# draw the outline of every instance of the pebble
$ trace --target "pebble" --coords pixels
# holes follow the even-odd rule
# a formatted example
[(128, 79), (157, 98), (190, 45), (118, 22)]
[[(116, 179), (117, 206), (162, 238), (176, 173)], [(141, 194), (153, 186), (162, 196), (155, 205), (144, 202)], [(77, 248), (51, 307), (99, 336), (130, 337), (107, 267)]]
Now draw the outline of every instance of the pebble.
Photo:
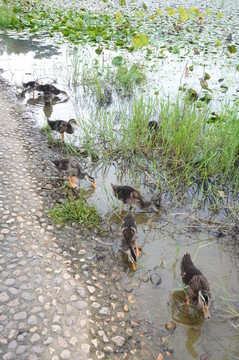
[(125, 338), (122, 336), (114, 336), (112, 339), (112, 340), (115, 344), (116, 346), (121, 347), (124, 343), (125, 342)]
[(166, 324), (165, 323), (165, 328), (169, 331), (173, 332), (176, 328), (176, 324), (172, 319), (171, 321)]
[(102, 307), (99, 312), (99, 314), (104, 315), (108, 315), (108, 317), (111, 313), (109, 308), (107, 307)]
[(155, 273), (151, 275), (150, 278), (151, 283), (155, 286), (156, 286), (160, 285), (162, 280), (160, 276), (161, 275), (159, 275), (156, 273)]
[(89, 354), (90, 350), (90, 345), (85, 343), (84, 342), (81, 346), (81, 349), (84, 353)]
[(60, 355), (60, 356), (62, 360), (69, 359), (71, 358), (71, 352), (68, 350), (66, 349), (62, 351)]

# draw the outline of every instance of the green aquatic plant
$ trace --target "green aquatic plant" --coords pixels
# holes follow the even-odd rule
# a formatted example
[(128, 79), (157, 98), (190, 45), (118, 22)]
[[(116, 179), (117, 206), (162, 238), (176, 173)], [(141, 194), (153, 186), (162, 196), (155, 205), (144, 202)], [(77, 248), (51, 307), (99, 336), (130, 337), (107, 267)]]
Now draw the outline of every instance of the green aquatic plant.
[(53, 208), (49, 211), (51, 218), (56, 222), (61, 225), (68, 222), (73, 223), (73, 222), (83, 227), (91, 228), (99, 226), (100, 222), (100, 218), (98, 214), (95, 206), (92, 206), (87, 203), (82, 193), (80, 191), (78, 199), (74, 200), (70, 197), (63, 202), (62, 204), (58, 204)]

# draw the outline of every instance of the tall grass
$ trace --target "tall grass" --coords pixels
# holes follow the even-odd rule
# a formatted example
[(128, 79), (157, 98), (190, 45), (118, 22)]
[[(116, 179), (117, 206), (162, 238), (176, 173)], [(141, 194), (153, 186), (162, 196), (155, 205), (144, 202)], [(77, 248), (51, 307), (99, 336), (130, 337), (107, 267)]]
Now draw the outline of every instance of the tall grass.
[[(239, 129), (236, 109), (225, 108), (220, 115), (215, 123), (210, 123), (210, 108), (197, 108), (195, 104), (184, 102), (178, 99), (176, 102), (145, 99), (141, 97), (132, 101), (129, 105), (110, 111), (100, 109), (88, 123), (82, 122), (83, 134), (88, 140), (88, 144), (97, 148), (103, 158), (119, 158), (127, 160), (137, 155), (148, 161), (141, 161), (147, 164), (147, 169), (154, 174), (156, 181), (160, 179), (163, 172), (177, 184), (184, 182), (188, 186), (197, 179), (201, 181), (212, 180), (218, 185), (228, 183), (232, 184), (236, 192), (239, 187), (239, 175), (238, 171), (239, 157)], [(148, 123), (152, 120), (157, 121), (158, 129), (150, 129)]]

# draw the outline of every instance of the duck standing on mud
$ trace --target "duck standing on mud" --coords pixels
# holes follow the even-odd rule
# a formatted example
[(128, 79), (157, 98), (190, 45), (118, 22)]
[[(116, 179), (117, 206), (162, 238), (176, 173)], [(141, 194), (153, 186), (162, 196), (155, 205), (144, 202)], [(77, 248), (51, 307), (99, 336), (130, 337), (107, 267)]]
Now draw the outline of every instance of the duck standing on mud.
[(152, 202), (148, 200), (144, 199), (144, 197), (140, 194), (141, 193), (132, 187), (127, 185), (119, 186), (121, 185), (115, 185), (111, 183), (111, 186), (115, 197), (117, 197), (121, 202), (122, 200), (122, 211), (124, 211), (124, 204), (128, 204), (130, 205), (130, 209), (132, 209), (132, 206), (135, 205), (141, 209), (143, 209), (147, 208), (152, 205)]
[(189, 305), (189, 298), (191, 299), (196, 310), (204, 312), (204, 318), (210, 318), (210, 314), (209, 309), (211, 292), (210, 289), (210, 285), (208, 281), (205, 276), (201, 272), (201, 271), (196, 268), (192, 262), (190, 254), (186, 253), (183, 257), (181, 263), (181, 272), (182, 280), (187, 286), (186, 290), (187, 298), (187, 305)]
[(121, 245), (122, 251), (126, 254), (127, 254), (129, 260), (133, 265), (133, 269), (136, 270), (137, 268), (136, 264), (139, 253), (137, 245), (137, 230), (136, 223), (134, 217), (130, 211), (126, 216), (123, 221), (121, 231), (122, 229), (122, 240)]
[(62, 159), (58, 159), (52, 160), (58, 171), (67, 173), (70, 184), (73, 188), (75, 188), (79, 186), (80, 180), (87, 180), (95, 189), (96, 187), (95, 179), (86, 172), (82, 170), (81, 166), (77, 160), (73, 159), (70, 159), (64, 158)]
[(47, 120), (48, 124), (51, 129), (51, 130), (59, 132), (61, 135), (63, 143), (64, 141), (64, 133), (73, 134), (76, 126), (79, 126), (76, 120), (74, 119), (70, 119), (69, 121), (61, 120), (54, 120), (56, 121), (49, 120), (47, 117)]

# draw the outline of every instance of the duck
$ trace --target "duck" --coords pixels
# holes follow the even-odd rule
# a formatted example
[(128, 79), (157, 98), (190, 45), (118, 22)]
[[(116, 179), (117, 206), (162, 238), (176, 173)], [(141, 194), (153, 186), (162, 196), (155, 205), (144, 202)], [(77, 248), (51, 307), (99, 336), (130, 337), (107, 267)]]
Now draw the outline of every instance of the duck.
[(122, 213), (124, 210), (124, 204), (128, 204), (130, 205), (130, 209), (132, 209), (132, 206), (135, 205), (142, 209), (148, 208), (149, 206), (153, 205), (151, 201), (147, 200), (141, 195), (139, 191), (138, 191), (132, 187), (127, 185), (115, 185), (111, 183), (111, 186), (115, 197), (117, 197), (121, 202), (122, 200)]
[(36, 90), (40, 92), (46, 93), (50, 93), (55, 95), (59, 95), (61, 92), (61, 90), (60, 90), (53, 85), (51, 84), (37, 84), (36, 86)]
[(133, 269), (136, 270), (137, 268), (137, 256), (139, 255), (139, 251), (137, 245), (137, 228), (135, 219), (131, 212), (129, 212), (125, 217), (123, 221), (121, 229), (122, 233), (121, 250), (127, 255), (129, 260), (133, 265)]
[(73, 188), (75, 188), (79, 186), (80, 180), (86, 180), (94, 187), (92, 188), (96, 188), (96, 184), (94, 178), (91, 176), (86, 172), (82, 170), (81, 166), (77, 160), (73, 159), (70, 159), (64, 158), (62, 159), (56, 159), (52, 160), (52, 162), (56, 167), (58, 171), (67, 173), (70, 184)]
[(57, 120), (53, 121), (47, 118), (48, 125), (50, 126), (51, 130), (59, 132), (61, 135), (63, 143), (64, 143), (64, 133), (73, 134), (76, 126), (79, 126), (76, 120), (74, 119), (70, 119), (69, 121), (61, 120)]
[(189, 253), (186, 253), (183, 257), (181, 261), (181, 274), (182, 280), (187, 286), (186, 290), (187, 300), (187, 304), (189, 307), (189, 298), (192, 300), (193, 304), (197, 311), (203, 312), (205, 318), (210, 318), (210, 313), (209, 309), (210, 301), (211, 294), (210, 285), (206, 277), (202, 274), (200, 270), (196, 268), (192, 261)]

